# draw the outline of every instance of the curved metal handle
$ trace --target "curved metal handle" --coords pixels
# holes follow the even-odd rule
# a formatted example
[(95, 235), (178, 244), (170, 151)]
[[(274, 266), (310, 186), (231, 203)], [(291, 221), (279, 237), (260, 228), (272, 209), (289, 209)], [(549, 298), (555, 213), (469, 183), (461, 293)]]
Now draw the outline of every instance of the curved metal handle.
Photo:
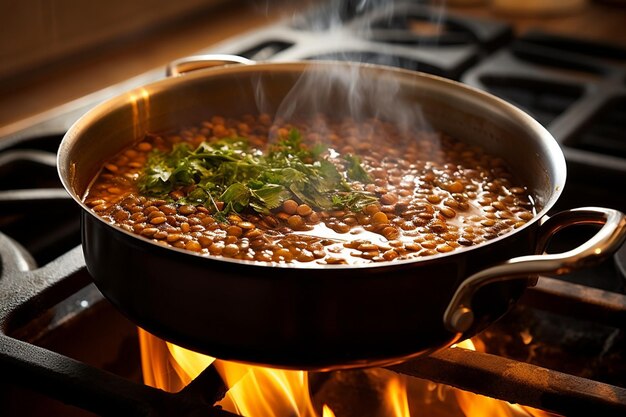
[(483, 270), (471, 276), (461, 283), (454, 295), (444, 314), (444, 324), (448, 330), (461, 333), (467, 331), (473, 323), (474, 317), (471, 305), (473, 297), (478, 289), (488, 284), (501, 281), (505, 281), (536, 274), (562, 275), (572, 271), (597, 264), (618, 249), (626, 238), (626, 216), (618, 210), (594, 207), (584, 207), (560, 212), (549, 218), (544, 218), (540, 227), (538, 245), (538, 249), (543, 252), (551, 239), (557, 232), (568, 226), (580, 224), (600, 224), (604, 226), (590, 239), (578, 247), (563, 253), (524, 256), (511, 259), (505, 262)]
[(256, 62), (243, 57), (235, 55), (221, 54), (207, 54), (203, 55), (195, 55), (182, 58), (174, 61), (169, 64), (166, 69), (166, 76), (178, 76), (196, 70), (232, 64), (241, 64), (248, 65), (253, 64)]

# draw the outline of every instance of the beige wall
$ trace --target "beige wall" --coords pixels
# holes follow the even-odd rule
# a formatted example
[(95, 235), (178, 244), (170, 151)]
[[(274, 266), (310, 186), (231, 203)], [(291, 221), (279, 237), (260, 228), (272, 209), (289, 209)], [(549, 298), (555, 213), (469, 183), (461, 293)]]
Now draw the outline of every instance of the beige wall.
[(216, 3), (221, 0), (0, 0), (0, 78), (6, 78), (25, 70), (40, 67), (51, 61), (84, 51), (126, 36), (138, 34), (155, 26), (189, 14)]

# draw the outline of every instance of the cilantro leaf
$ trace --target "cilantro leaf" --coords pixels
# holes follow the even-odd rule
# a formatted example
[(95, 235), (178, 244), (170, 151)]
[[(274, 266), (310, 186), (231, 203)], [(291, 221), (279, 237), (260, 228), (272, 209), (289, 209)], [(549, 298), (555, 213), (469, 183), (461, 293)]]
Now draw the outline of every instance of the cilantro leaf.
[[(336, 164), (323, 157), (327, 149), (323, 144), (317, 143), (310, 147), (304, 144), (300, 132), (294, 129), (270, 147), (265, 154), (250, 148), (247, 139), (238, 137), (221, 139), (210, 142), (203, 142), (195, 149), (184, 143), (175, 144), (170, 152), (152, 151), (137, 181), (138, 190), (144, 195), (160, 198), (170, 199), (169, 194), (175, 190), (187, 189), (185, 196), (176, 201), (180, 204), (203, 205), (225, 219), (228, 212), (240, 212), (249, 208), (259, 213), (267, 214), (288, 199), (296, 199), (318, 209), (346, 208), (358, 211), (375, 200), (375, 196), (367, 193), (352, 191), (348, 181), (371, 182), (370, 178), (357, 156), (349, 155), (344, 156), (348, 166), (345, 173), (340, 172)], [(218, 210), (216, 200), (224, 203), (223, 210)]]
[(348, 162), (347, 173), (348, 178), (355, 181), (359, 181), (364, 183), (368, 183), (372, 182), (371, 178), (361, 164), (361, 161), (359, 157), (355, 155), (348, 154), (343, 157)]
[[(243, 210), (247, 206), (249, 202), (251, 193), (249, 188), (245, 185), (239, 182), (231, 184), (220, 196), (220, 200), (227, 204), (225, 205), (234, 211), (239, 212)], [(228, 212), (232, 210), (225, 210)]]

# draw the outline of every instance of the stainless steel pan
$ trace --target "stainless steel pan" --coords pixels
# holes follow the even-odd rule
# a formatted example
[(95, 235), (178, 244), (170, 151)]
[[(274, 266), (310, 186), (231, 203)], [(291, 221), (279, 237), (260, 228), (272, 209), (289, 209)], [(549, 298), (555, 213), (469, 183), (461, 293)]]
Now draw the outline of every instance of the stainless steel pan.
[[(256, 63), (249, 65), (228, 65), (182, 74), (181, 68), (196, 67), (196, 57), (172, 66), (175, 76), (128, 92), (102, 104), (83, 116), (67, 133), (59, 149), (58, 166), (63, 185), (82, 208), (82, 240), (87, 267), (99, 289), (120, 310), (142, 328), (176, 344), (226, 360), (296, 369), (323, 370), (393, 363), (436, 350), (473, 335), (503, 315), (538, 274), (562, 274), (600, 261), (617, 249), (626, 235), (626, 221), (622, 213), (604, 208), (581, 208), (547, 216), (566, 184), (566, 163), (557, 142), (541, 125), (520, 110), (491, 95), (451, 81), (421, 73), (379, 66), (332, 62)], [(350, 95), (356, 87), (360, 94), (357, 108), (365, 115), (391, 119), (398, 113), (417, 115), (434, 127), (504, 158), (521, 181), (530, 188), (539, 208), (537, 216), (523, 227), (486, 243), (449, 253), (407, 261), (392, 261), (357, 267), (334, 265), (273, 265), (200, 255), (160, 245), (115, 227), (99, 218), (81, 201), (86, 189), (103, 162), (147, 133), (169, 129), (213, 115), (239, 115), (259, 112), (303, 114), (326, 110), (335, 115), (350, 114), (356, 106)], [(566, 226), (583, 223), (600, 224), (600, 231), (586, 243), (566, 253), (542, 255), (549, 238)], [(331, 74), (321, 82), (317, 77)]]

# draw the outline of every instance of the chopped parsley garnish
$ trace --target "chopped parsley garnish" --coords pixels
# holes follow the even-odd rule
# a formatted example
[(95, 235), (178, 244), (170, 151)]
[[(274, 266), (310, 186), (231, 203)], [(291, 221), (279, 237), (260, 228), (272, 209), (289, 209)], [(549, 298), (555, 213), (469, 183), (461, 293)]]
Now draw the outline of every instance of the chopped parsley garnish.
[[(187, 194), (176, 202), (182, 204), (203, 205), (213, 211), (219, 211), (221, 215), (250, 209), (266, 215), (270, 210), (280, 207), (285, 200), (294, 199), (317, 209), (347, 209), (358, 211), (377, 200), (375, 195), (362, 191), (355, 191), (348, 181), (372, 182), (357, 156), (344, 155), (345, 173), (340, 172), (335, 164), (322, 156), (326, 148), (320, 144), (310, 147), (304, 144), (299, 131), (292, 129), (287, 136), (282, 138), (265, 153), (250, 149), (246, 138), (227, 138), (212, 142), (203, 142), (195, 149), (184, 143), (175, 144), (170, 152), (152, 151), (137, 182), (140, 193), (146, 196), (170, 200), (169, 193), (182, 188)], [(225, 203), (222, 210), (217, 209), (217, 201)]]

